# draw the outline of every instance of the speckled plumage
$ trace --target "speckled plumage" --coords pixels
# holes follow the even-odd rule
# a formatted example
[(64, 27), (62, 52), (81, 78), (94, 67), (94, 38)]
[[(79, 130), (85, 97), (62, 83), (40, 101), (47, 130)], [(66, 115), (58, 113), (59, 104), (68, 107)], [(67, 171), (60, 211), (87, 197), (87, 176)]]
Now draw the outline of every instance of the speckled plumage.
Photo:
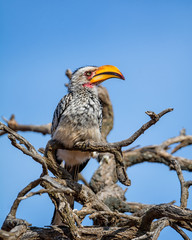
[[(100, 131), (102, 122), (102, 111), (97, 92), (97, 86), (89, 87), (82, 85), (87, 83), (87, 79), (84, 77), (83, 73), (86, 71), (95, 69), (95, 67), (86, 67), (78, 69), (73, 75), (69, 87), (69, 93), (61, 99), (54, 113), (52, 125), (52, 138), (62, 143), (66, 146), (71, 147), (73, 146), (75, 142), (88, 140), (99, 141), (101, 137)], [(57, 157), (60, 161), (64, 159), (66, 166), (72, 166), (81, 164), (90, 158), (90, 153), (86, 152), (63, 150), (57, 150)]]

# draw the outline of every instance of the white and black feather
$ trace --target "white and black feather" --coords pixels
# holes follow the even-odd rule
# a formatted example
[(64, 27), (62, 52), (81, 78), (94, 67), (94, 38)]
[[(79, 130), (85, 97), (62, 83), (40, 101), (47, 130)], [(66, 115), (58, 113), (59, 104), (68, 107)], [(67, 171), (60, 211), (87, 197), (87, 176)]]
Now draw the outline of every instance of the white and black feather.
[(51, 132), (52, 137), (60, 121), (60, 119), (65, 110), (70, 103), (70, 102), (72, 98), (72, 94), (70, 93), (66, 95), (60, 100), (60, 101), (57, 106), (54, 112), (53, 117), (51, 131)]
[[(90, 69), (94, 69), (96, 67), (85, 67), (77, 70), (73, 75), (69, 85), (69, 93), (61, 99), (57, 106), (53, 116), (52, 127), (52, 138), (60, 142), (67, 147), (72, 148), (75, 142), (90, 140), (97, 141), (101, 140), (102, 111), (101, 105), (99, 100), (96, 85), (91, 88), (83, 86), (88, 81), (85, 77), (84, 72)], [(72, 166), (81, 164), (90, 158), (90, 153), (86, 152), (63, 150), (58, 150), (57, 153), (58, 160), (64, 160), (67, 166)]]

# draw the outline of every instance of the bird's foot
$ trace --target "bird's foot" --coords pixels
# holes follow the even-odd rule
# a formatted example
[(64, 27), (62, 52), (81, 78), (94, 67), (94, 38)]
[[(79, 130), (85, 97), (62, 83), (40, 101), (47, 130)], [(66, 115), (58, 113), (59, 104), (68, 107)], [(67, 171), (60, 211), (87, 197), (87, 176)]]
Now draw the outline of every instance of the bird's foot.
[(91, 143), (91, 141), (89, 140), (84, 140), (86, 141), (77, 142), (74, 144), (74, 148), (79, 148), (83, 151), (90, 150), (88, 148), (90, 147)]

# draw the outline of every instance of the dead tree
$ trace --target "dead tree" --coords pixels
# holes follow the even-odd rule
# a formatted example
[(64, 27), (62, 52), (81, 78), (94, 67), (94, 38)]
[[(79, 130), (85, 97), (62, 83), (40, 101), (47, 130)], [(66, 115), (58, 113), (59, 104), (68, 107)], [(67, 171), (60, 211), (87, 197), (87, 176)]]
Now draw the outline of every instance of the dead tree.
[[(151, 119), (127, 139), (119, 142), (109, 143), (105, 139), (113, 127), (113, 110), (106, 88), (99, 86), (99, 95), (103, 108), (102, 142), (79, 142), (74, 145), (72, 149), (76, 150), (98, 152), (97, 159), (100, 163), (99, 167), (95, 172), (89, 184), (86, 182), (81, 175), (78, 177), (84, 181), (84, 184), (80, 184), (72, 180), (70, 175), (60, 166), (56, 162), (54, 158), (54, 151), (59, 148), (67, 149), (66, 147), (53, 141), (48, 142), (45, 155), (43, 149), (36, 150), (27, 140), (17, 133), (17, 131), (32, 131), (44, 134), (50, 134), (51, 124), (38, 126), (32, 125), (22, 125), (17, 123), (13, 114), (9, 120), (5, 120), (7, 125), (0, 123), (0, 135), (8, 134), (11, 144), (40, 164), (42, 167), (42, 173), (40, 177), (29, 184), (19, 192), (6, 218), (0, 231), (0, 239), (19, 239), (23, 240), (38, 239), (114, 239), (130, 239), (134, 240), (151, 239), (156, 240), (161, 232), (165, 227), (170, 226), (182, 236), (184, 240), (190, 239), (182, 229), (192, 230), (192, 211), (187, 206), (189, 191), (192, 181), (185, 181), (181, 170), (192, 171), (192, 161), (182, 157), (176, 157), (172, 154), (184, 147), (192, 144), (192, 137), (183, 133), (179, 136), (167, 140), (160, 145), (150, 146), (122, 151), (122, 148), (130, 145), (143, 133), (154, 124), (159, 121), (161, 117), (173, 110), (169, 108), (157, 114), (150, 111), (145, 112)], [(140, 203), (135, 203), (126, 201), (125, 192), (118, 184), (118, 180), (126, 186), (130, 186), (131, 182), (127, 175), (126, 169), (133, 165), (141, 163), (146, 161), (162, 163), (168, 166), (172, 170), (176, 171), (180, 185), (181, 196), (180, 197), (180, 205), (176, 206), (174, 202), (155, 205), (148, 205)], [(31, 225), (23, 219), (16, 218), (17, 209), (22, 200), (37, 195), (47, 193), (63, 219), (64, 226), (52, 226), (44, 228), (39, 228)], [(80, 210), (72, 210), (69, 205), (64, 194), (73, 195), (75, 200), (83, 205)], [(93, 226), (82, 226), (82, 221), (88, 215), (93, 221)], [(177, 142), (177, 146), (169, 153), (168, 148)], [(39, 191), (31, 192), (38, 184), (42, 187)], [(56, 177), (49, 177), (48, 170)], [(67, 71), (67, 75), (70, 79), (70, 71)]]

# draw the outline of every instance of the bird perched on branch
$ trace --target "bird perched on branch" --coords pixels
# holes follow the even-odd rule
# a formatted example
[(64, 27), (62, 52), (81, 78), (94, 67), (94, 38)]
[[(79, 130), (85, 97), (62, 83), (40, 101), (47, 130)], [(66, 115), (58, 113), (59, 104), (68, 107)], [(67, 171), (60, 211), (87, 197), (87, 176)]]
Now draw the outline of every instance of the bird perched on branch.
[[(124, 79), (124, 77), (117, 67), (110, 65), (105, 65), (100, 67), (90, 66), (82, 67), (76, 70), (72, 75), (70, 83), (68, 87), (69, 93), (62, 98), (57, 106), (53, 116), (52, 127), (52, 139), (57, 141), (70, 148), (77, 142), (91, 140), (97, 142), (101, 141), (102, 110), (98, 97), (97, 88), (98, 84), (110, 78), (115, 78)], [(85, 167), (91, 156), (92, 153), (86, 152), (58, 149), (56, 155), (57, 161), (60, 165), (65, 160), (65, 167), (72, 176), (73, 179), (77, 181), (78, 173)], [(51, 224), (58, 224), (55, 215)], [(73, 201), (69, 203), (73, 207)]]

